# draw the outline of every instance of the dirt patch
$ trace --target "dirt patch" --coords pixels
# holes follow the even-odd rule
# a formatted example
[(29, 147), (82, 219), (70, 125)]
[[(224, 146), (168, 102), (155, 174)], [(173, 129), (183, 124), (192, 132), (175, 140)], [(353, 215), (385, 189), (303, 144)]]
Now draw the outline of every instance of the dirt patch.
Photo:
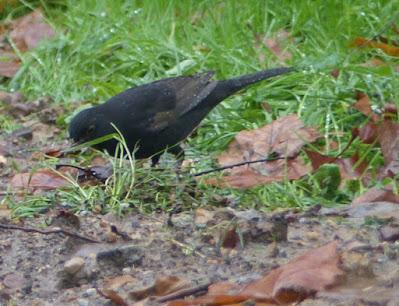
[[(321, 292), (311, 301), (305, 300), (298, 305), (343, 305), (361, 303), (365, 305), (396, 305), (399, 301), (397, 291), (399, 271), (397, 265), (398, 246), (391, 235), (389, 239), (382, 234), (388, 225), (394, 228), (395, 220), (387, 221), (386, 217), (380, 214), (384, 205), (391, 203), (373, 203), (364, 206), (363, 214), (359, 208), (326, 209), (299, 214), (288, 212), (276, 214), (269, 214), (252, 211), (237, 211), (227, 208), (212, 211), (176, 214), (172, 219), (173, 226), (167, 226), (167, 215), (133, 215), (120, 219), (112, 215), (88, 215), (78, 217), (78, 222), (66, 222), (67, 218), (58, 216), (54, 218), (50, 228), (61, 227), (99, 241), (101, 243), (87, 243), (78, 238), (57, 234), (46, 235), (15, 230), (0, 230), (1, 255), (0, 282), (1, 303), (12, 303), (19, 305), (109, 305), (109, 300), (99, 294), (96, 288), (112, 287), (125, 301), (134, 302), (133, 293), (149, 287), (161, 276), (174, 276), (188, 281), (192, 287), (211, 282), (229, 281), (238, 284), (245, 284), (288, 262), (302, 253), (337, 239), (342, 259), (341, 269), (345, 271), (348, 279), (339, 287)], [(241, 239), (234, 247), (223, 248), (223, 241), (233, 221)], [(24, 227), (42, 228), (46, 217), (26, 220)], [(386, 221), (371, 223), (370, 218)]]

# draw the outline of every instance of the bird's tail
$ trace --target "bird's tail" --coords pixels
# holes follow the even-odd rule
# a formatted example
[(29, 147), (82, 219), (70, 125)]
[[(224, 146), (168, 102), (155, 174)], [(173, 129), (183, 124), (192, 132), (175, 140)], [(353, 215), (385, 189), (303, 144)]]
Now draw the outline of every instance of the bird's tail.
[(248, 86), (269, 78), (288, 73), (296, 69), (293, 67), (282, 67), (280, 68), (275, 68), (253, 73), (240, 76), (227, 80), (219, 81), (214, 91), (213, 92), (218, 95), (218, 97), (214, 97), (213, 101), (217, 101), (220, 102), (224, 99), (238, 91)]
[(250, 85), (269, 78), (288, 73), (294, 70), (294, 68), (292, 67), (282, 67), (280, 68), (276, 68), (262, 71), (244, 75), (227, 80), (230, 84), (231, 89), (235, 91), (241, 90), (242, 89)]

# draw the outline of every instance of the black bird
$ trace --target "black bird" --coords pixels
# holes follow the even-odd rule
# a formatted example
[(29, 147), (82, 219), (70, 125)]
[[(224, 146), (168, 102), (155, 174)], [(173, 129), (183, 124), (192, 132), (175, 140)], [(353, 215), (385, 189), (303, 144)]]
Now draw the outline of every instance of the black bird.
[[(124, 137), (129, 150), (133, 151), (136, 147), (135, 158), (139, 159), (151, 157), (154, 166), (157, 162), (165, 149), (181, 158), (185, 155), (178, 143), (186, 138), (212, 109), (229, 96), (250, 85), (266, 79), (293, 71), (295, 69), (288, 67), (283, 67), (258, 72), (220, 81), (212, 80), (213, 72), (208, 72), (191, 76), (182, 76), (163, 79), (154, 82), (129, 89), (113, 97), (104, 103), (84, 110), (77, 114), (72, 120), (69, 127), (70, 138), (79, 143), (90, 141), (115, 132), (111, 122), (118, 128)], [(99, 149), (106, 149), (110, 154), (114, 154), (117, 144), (116, 140), (112, 139), (94, 146)]]

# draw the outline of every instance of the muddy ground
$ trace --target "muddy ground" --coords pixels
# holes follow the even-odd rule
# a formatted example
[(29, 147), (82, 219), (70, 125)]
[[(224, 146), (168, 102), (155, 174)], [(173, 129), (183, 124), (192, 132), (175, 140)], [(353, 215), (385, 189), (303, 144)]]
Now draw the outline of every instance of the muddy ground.
[[(2, 305), (114, 305), (111, 301), (101, 295), (107, 289), (112, 289), (129, 305), (139, 301), (147, 305), (157, 304), (156, 298), (147, 298), (151, 294), (143, 290), (164, 276), (176, 276), (189, 281), (191, 288), (206, 283), (226, 280), (240, 284), (244, 284), (288, 262), (303, 253), (337, 239), (341, 257), (341, 266), (346, 276), (340, 286), (328, 291), (319, 292), (314, 298), (302, 301), (298, 305), (399, 305), (399, 269), (398, 262), (399, 242), (399, 228), (395, 226), (399, 217), (399, 205), (386, 202), (378, 202), (332, 209), (316, 208), (304, 213), (287, 212), (275, 214), (252, 211), (238, 211), (228, 208), (181, 213), (173, 216), (169, 223), (167, 215), (131, 215), (120, 219), (112, 215), (88, 215), (76, 217), (59, 212), (26, 221), (18, 226), (41, 228), (46, 224), (52, 224), (46, 230), (60, 227), (74, 233), (100, 241), (95, 243), (57, 233), (51, 234), (32, 233), (14, 229), (0, 229), (1, 266), (0, 271), (0, 300)], [(232, 243), (226, 241), (226, 234), (233, 224), (240, 239)], [(2, 219), (3, 224), (9, 221)]]

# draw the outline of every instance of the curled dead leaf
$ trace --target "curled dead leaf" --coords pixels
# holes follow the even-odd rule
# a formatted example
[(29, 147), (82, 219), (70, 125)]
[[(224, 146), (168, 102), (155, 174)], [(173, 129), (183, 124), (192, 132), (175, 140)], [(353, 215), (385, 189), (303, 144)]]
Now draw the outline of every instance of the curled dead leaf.
[(71, 186), (71, 182), (65, 177), (66, 173), (62, 174), (53, 170), (49, 169), (40, 169), (30, 173), (18, 173), (11, 179), (10, 184), (11, 188), (16, 191), (19, 190), (33, 191), (42, 190), (51, 190), (69, 186)]
[(379, 117), (378, 115), (374, 113), (371, 107), (370, 101), (369, 97), (366, 94), (359, 92), (357, 94), (357, 99), (356, 103), (351, 106), (356, 109), (362, 113), (366, 116), (371, 118), (374, 122), (377, 121), (378, 121)]
[(344, 273), (339, 267), (341, 258), (337, 248), (337, 242), (333, 241), (321, 247), (309, 251), (285, 265), (273, 270), (263, 277), (250, 283), (242, 288), (224, 283), (221, 286), (213, 285), (216, 289), (211, 291), (211, 286), (207, 295), (190, 300), (177, 300), (168, 304), (173, 306), (202, 305), (229, 305), (250, 300), (261, 303), (279, 304), (277, 305), (299, 302), (316, 294), (339, 284), (343, 279)]
[(364, 193), (359, 196), (352, 201), (352, 205), (357, 205), (365, 203), (376, 202), (384, 202), (399, 203), (399, 195), (395, 193), (394, 192), (391, 186), (386, 186), (383, 188), (373, 187), (368, 190)]
[(358, 37), (353, 40), (352, 45), (352, 46), (357, 47), (366, 47), (374, 49), (379, 49), (385, 53), (391, 56), (399, 56), (399, 47), (385, 43), (376, 41), (371, 39), (367, 39), (362, 37)]
[(240, 166), (227, 170), (229, 175), (219, 179), (207, 179), (206, 183), (222, 187), (227, 186), (238, 188), (248, 188), (259, 185), (287, 179), (292, 180), (300, 178), (310, 171), (310, 167), (303, 162), (297, 155), (305, 144), (313, 142), (319, 138), (318, 132), (314, 129), (310, 127), (305, 127), (304, 123), (295, 115), (290, 115), (280, 118), (260, 128), (253, 130), (239, 132), (230, 144), (225, 152), (218, 157), (219, 165), (226, 166), (239, 163), (258, 160), (266, 157), (273, 153), (288, 159), (286, 160), (282, 159)]
[(55, 31), (45, 22), (42, 10), (38, 9), (28, 14), (17, 19), (12, 22), (12, 26), (13, 30), (10, 32), (10, 36), (13, 41), (20, 51), (26, 51), (37, 47), (42, 40), (51, 38), (55, 36)]

